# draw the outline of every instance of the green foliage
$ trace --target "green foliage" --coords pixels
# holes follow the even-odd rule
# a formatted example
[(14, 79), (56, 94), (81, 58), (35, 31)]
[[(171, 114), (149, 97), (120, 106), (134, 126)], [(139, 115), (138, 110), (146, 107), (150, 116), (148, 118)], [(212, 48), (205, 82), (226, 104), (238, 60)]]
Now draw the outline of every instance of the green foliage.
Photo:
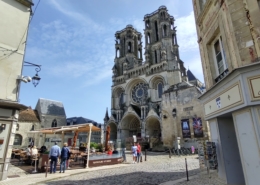
[(92, 142), (90, 144), (90, 148), (94, 147), (96, 150), (98, 147), (98, 143)]

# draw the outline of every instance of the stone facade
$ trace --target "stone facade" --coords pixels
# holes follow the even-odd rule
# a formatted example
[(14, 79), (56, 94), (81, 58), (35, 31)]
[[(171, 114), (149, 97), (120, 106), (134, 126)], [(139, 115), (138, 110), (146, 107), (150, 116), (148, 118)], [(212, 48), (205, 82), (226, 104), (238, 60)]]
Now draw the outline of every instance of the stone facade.
[(258, 184), (260, 180), (260, 171), (259, 167), (260, 161), (260, 137), (260, 71), (260, 0), (198, 0), (193, 0), (194, 11), (197, 28), (198, 40), (207, 92), (199, 97), (203, 105), (205, 117), (209, 124), (211, 135), (211, 140), (216, 143), (216, 147), (218, 166), (218, 174), (219, 180), (226, 184), (244, 184), (251, 185)]
[(11, 156), (13, 144), (14, 138), (15, 140), (16, 125), (18, 121), (19, 111), (27, 108), (26, 106), (19, 104), (19, 93), (22, 71), (22, 69), (27, 37), (28, 26), (31, 14), (31, 6), (33, 6), (32, 0), (9, 0), (7, 1), (0, 1), (0, 28), (1, 26), (0, 33), (0, 80), (0, 127), (1, 125), (0, 134), (0, 181), (7, 178), (7, 173)]
[[(144, 54), (145, 58), (143, 61), (142, 40), (141, 42), (142, 34), (136, 30), (131, 25), (127, 25), (123, 30), (116, 32), (115, 36), (116, 40), (115, 49), (116, 53), (114, 62), (112, 79), (113, 83), (112, 88), (111, 111), (111, 116), (109, 117), (107, 112), (104, 120), (105, 124), (105, 130), (109, 130), (109, 139), (113, 141), (119, 140), (124, 141), (130, 141), (134, 134), (140, 140), (149, 140), (152, 145), (155, 142), (165, 142), (172, 147), (174, 138), (180, 133), (174, 134), (176, 128), (171, 127), (170, 134), (166, 131), (161, 130), (169, 128), (163, 124), (170, 124), (170, 117), (166, 122), (161, 117), (163, 96), (163, 92), (169, 89), (172, 85), (179, 84), (186, 81), (189, 86), (194, 86), (188, 82), (188, 78), (186, 70), (184, 66), (184, 62), (180, 59), (177, 40), (176, 29), (174, 25), (174, 19), (168, 12), (166, 6), (161, 6), (159, 9), (150, 14), (145, 15), (144, 19), (145, 27), (144, 31), (145, 41)], [(193, 79), (197, 87), (202, 86), (201, 82), (197, 84), (198, 80)], [(166, 112), (172, 111), (170, 107)]]

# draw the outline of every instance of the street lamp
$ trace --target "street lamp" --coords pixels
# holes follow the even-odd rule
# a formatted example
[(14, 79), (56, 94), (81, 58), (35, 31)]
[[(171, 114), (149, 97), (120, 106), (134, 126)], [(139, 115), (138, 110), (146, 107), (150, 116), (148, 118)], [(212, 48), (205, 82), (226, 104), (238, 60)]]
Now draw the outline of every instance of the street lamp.
[(23, 66), (32, 66), (36, 67), (35, 69), (36, 73), (35, 76), (32, 77), (32, 82), (35, 88), (37, 85), (38, 85), (41, 79), (38, 74), (39, 71), (41, 71), (41, 65), (36, 64), (24, 61), (25, 65)]

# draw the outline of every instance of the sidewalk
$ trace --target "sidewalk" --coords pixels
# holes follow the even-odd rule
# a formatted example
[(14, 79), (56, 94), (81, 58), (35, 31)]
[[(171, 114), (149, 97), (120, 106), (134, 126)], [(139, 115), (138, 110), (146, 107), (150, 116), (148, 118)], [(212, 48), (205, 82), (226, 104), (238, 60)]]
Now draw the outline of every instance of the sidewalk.
[[(27, 175), (26, 173), (22, 172), (21, 171), (21, 170), (14, 166), (12, 167), (14, 171), (18, 170), (20, 173), (19, 172), (19, 177), (13, 178), (8, 178), (5, 180), (0, 182), (0, 185), (30, 185), (42, 182), (50, 181), (56, 179), (62, 178), (63, 177), (67, 177), (71, 175), (79, 174), (91, 171), (96, 171), (100, 170), (117, 168), (130, 165), (131, 164), (126, 164), (122, 163), (122, 164), (111, 165), (103, 166), (92, 168), (81, 169), (73, 170), (66, 170), (66, 172), (65, 173), (61, 173), (57, 172), (54, 174), (47, 174), (47, 177), (45, 177), (45, 173), (29, 174)], [(9, 176), (13, 175), (11, 174), (7, 175)]]

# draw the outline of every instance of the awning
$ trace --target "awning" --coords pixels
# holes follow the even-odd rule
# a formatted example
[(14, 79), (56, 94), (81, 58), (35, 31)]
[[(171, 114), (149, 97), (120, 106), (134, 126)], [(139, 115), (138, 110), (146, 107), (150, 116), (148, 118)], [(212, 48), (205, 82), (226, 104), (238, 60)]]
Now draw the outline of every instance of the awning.
[(93, 127), (91, 128), (92, 132), (98, 132), (102, 130), (100, 128), (95, 126), (91, 123), (85, 123), (87, 124), (82, 124), (66, 126), (58, 127), (46, 128), (38, 130), (26, 132), (29, 133), (36, 133), (51, 134), (55, 134), (61, 132), (70, 132), (74, 131), (83, 132), (88, 132), (90, 131), (90, 127)]

